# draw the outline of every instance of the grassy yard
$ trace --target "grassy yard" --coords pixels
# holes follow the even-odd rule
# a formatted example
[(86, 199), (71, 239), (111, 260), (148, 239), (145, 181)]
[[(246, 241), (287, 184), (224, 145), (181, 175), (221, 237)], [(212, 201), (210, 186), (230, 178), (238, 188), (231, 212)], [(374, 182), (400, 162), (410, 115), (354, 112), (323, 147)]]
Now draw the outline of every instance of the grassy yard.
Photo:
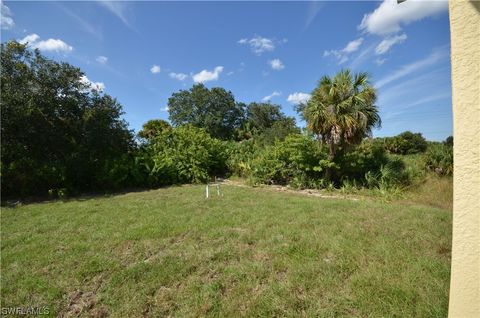
[(443, 317), (447, 316), (451, 238), (451, 210), (421, 204), (387, 203), (370, 200), (357, 201), (311, 197), (262, 189), (228, 186), (223, 187), (224, 197), (205, 200), (203, 186), (183, 186), (104, 197), (35, 204), (1, 209), (1, 287), (2, 307), (35, 305), (51, 307), (51, 316), (77, 315), (103, 317), (198, 317), (271, 316), (294, 317)]

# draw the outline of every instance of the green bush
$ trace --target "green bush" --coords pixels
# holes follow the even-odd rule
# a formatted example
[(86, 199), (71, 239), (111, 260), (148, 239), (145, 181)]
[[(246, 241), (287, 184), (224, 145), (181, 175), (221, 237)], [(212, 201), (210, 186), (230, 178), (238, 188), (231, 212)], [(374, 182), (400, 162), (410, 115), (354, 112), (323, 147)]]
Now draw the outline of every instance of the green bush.
[(308, 136), (300, 135), (293, 135), (287, 136), (284, 141), (278, 141), (272, 146), (264, 148), (255, 159), (251, 161), (252, 169), (251, 179), (253, 183), (275, 184), (290, 185), (296, 187), (320, 187), (324, 182), (323, 178), (325, 168), (335, 165), (327, 159), (327, 151), (321, 147), (317, 141)]
[(250, 139), (237, 142), (228, 142), (227, 145), (227, 162), (226, 162), (228, 170), (231, 174), (241, 177), (248, 177), (251, 173), (251, 163), (253, 159), (257, 156), (260, 148), (259, 148), (254, 139)]
[(273, 145), (277, 141), (283, 141), (288, 135), (295, 134), (300, 134), (300, 129), (296, 126), (294, 118), (286, 117), (288, 118), (281, 119), (274, 122), (271, 127), (266, 128), (262, 131), (253, 137), (255, 138), (260, 145)]
[(69, 192), (68, 189), (64, 188), (59, 188), (61, 189), (49, 189), (48, 192), (48, 196), (52, 199), (57, 199), (57, 198), (61, 199), (65, 199), (69, 196)]
[(421, 133), (413, 133), (409, 131), (406, 131), (394, 137), (390, 137), (384, 138), (384, 145), (386, 150), (393, 154), (400, 154), (404, 155), (409, 154), (421, 153), (426, 151), (428, 144), (424, 137), (423, 137)]
[(363, 186), (369, 188), (377, 188), (383, 190), (401, 188), (410, 185), (421, 173), (421, 169), (418, 169), (414, 166), (407, 166), (404, 160), (404, 156), (388, 155), (385, 150), (382, 144), (379, 140), (369, 140), (363, 140), (361, 144), (347, 152), (342, 156), (337, 159), (338, 163), (338, 168), (337, 172), (340, 176), (340, 184), (344, 187), (356, 187)]
[(336, 176), (340, 183), (344, 183), (348, 180), (358, 182), (361, 184), (365, 185), (365, 175), (369, 172), (375, 174), (379, 173), (382, 166), (386, 165), (388, 162), (388, 158), (385, 150), (380, 143), (374, 140), (366, 139), (361, 144), (347, 152), (344, 152), (343, 156), (339, 156), (336, 158), (338, 169), (336, 172)]
[(113, 160), (110, 160), (106, 162), (103, 168), (99, 173), (99, 178), (102, 190), (118, 190), (131, 187), (143, 187), (148, 185), (147, 178), (147, 170), (142, 166), (139, 160), (142, 151), (138, 150), (137, 151), (129, 154), (125, 154)]
[(379, 171), (375, 172), (374, 171), (370, 171), (365, 174), (365, 179), (369, 188), (389, 189), (406, 186), (410, 184), (411, 180), (411, 176), (406, 168), (405, 162), (401, 158), (397, 157), (391, 157), (386, 164), (381, 167)]
[(426, 169), (434, 172), (439, 175), (453, 175), (453, 148), (447, 145), (441, 144), (431, 144), (425, 154), (425, 165)]
[(223, 175), (226, 171), (226, 153), (225, 144), (221, 141), (212, 137), (203, 129), (198, 128), (188, 125), (162, 131), (147, 147), (144, 154), (139, 164), (143, 166), (147, 172), (147, 177), (149, 185), (163, 185), (185, 183), (198, 183), (208, 181), (211, 177)]
[[(267, 147), (258, 152), (258, 156), (250, 160), (251, 170), (251, 179), (253, 183), (289, 185), (298, 188), (324, 188), (333, 184), (338, 186), (357, 187), (364, 186), (368, 187), (389, 188), (405, 186), (411, 183), (411, 172), (406, 166), (403, 160), (398, 157), (389, 157), (381, 143), (373, 140), (364, 140), (360, 145), (343, 152), (342, 156), (337, 156), (336, 162), (327, 161), (327, 149), (321, 146), (319, 142), (310, 137), (301, 135), (290, 135), (282, 142), (276, 142), (273, 146)], [(325, 180), (325, 171), (328, 167), (334, 170), (332, 180)]]

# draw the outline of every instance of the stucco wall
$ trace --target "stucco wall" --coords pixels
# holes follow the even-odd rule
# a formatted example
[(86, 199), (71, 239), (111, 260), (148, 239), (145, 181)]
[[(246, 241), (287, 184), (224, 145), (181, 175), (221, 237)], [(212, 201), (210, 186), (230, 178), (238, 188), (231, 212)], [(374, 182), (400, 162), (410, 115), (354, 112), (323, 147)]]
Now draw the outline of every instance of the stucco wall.
[(450, 0), (449, 5), (451, 36), (452, 90), (454, 128), (454, 194), (452, 264), (449, 311), (449, 317), (480, 317), (480, 156), (480, 16), (480, 1), (476, 0), (472, 1)]

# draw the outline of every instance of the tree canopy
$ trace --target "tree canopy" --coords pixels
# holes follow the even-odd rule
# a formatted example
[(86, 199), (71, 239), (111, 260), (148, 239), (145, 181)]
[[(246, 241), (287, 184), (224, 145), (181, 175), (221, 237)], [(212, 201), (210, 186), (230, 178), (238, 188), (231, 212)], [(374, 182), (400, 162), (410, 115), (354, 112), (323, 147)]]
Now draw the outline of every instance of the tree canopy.
[(32, 51), (24, 45), (13, 41), (1, 45), (1, 132), (2, 136), (1, 151), (2, 195), (23, 195), (44, 192), (51, 188), (70, 187), (82, 189), (90, 189), (101, 186), (100, 175), (108, 161), (116, 158), (128, 152), (132, 145), (132, 133), (127, 129), (127, 124), (122, 118), (122, 107), (117, 100), (90, 87), (84, 78), (84, 73), (79, 69), (67, 63), (60, 63), (46, 58), (37, 50)]
[(246, 117), (244, 127), (248, 127), (262, 144), (272, 144), (277, 140), (283, 141), (285, 137), (291, 134), (296, 134), (300, 133), (300, 129), (296, 125), (295, 118), (286, 116), (281, 110), (281, 106), (268, 103), (257, 103), (253, 102), (248, 105), (246, 112)]
[(188, 90), (181, 90), (173, 94), (168, 100), (169, 118), (174, 126), (178, 126), (190, 124), (196, 127), (203, 128), (213, 137), (221, 139), (229, 139), (233, 137), (236, 129), (241, 126), (244, 114), (243, 104), (236, 103), (233, 95), (230, 91), (226, 91), (224, 88), (216, 87), (209, 89), (202, 84), (197, 84)]
[(401, 154), (412, 154), (424, 152), (426, 151), (428, 144), (424, 137), (423, 137), (421, 133), (415, 133), (408, 131), (406, 131), (396, 136), (384, 138), (385, 147), (390, 153)]
[(317, 87), (313, 92), (311, 98), (304, 107), (300, 107), (301, 114), (307, 122), (307, 128), (320, 137), (322, 141), (327, 143), (330, 148), (330, 158), (334, 157), (339, 146), (342, 147), (350, 145), (359, 144), (363, 138), (371, 134), (372, 128), (380, 126), (381, 122), (377, 106), (375, 105), (376, 99), (376, 92), (374, 87), (370, 85), (367, 73), (361, 73), (353, 74), (348, 70), (342, 70), (333, 77), (327, 76), (322, 76)]
[(154, 119), (148, 121), (144, 124), (143, 124), (142, 130), (138, 131), (138, 136), (142, 138), (147, 140), (151, 140), (160, 135), (162, 132), (171, 128), (171, 126), (167, 121), (160, 119)]

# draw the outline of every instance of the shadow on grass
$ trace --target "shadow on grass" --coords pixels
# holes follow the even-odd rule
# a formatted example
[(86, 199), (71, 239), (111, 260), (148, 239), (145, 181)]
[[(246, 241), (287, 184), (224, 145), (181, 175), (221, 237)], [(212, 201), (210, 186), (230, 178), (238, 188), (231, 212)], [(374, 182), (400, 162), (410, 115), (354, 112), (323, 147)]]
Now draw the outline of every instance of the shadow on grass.
[(21, 198), (2, 198), (0, 203), (1, 207), (7, 207), (14, 208), (20, 205), (37, 204), (42, 204), (56, 202), (61, 202), (86, 201), (94, 199), (104, 198), (108, 198), (116, 196), (123, 195), (130, 193), (136, 193), (148, 191), (152, 191), (160, 189), (172, 188), (184, 186), (189, 184), (172, 184), (174, 185), (169, 185), (147, 188), (149, 187), (137, 187), (127, 188), (119, 190), (103, 191), (99, 191), (77, 192), (64, 198), (53, 198), (47, 195), (43, 196), (29, 196)]

